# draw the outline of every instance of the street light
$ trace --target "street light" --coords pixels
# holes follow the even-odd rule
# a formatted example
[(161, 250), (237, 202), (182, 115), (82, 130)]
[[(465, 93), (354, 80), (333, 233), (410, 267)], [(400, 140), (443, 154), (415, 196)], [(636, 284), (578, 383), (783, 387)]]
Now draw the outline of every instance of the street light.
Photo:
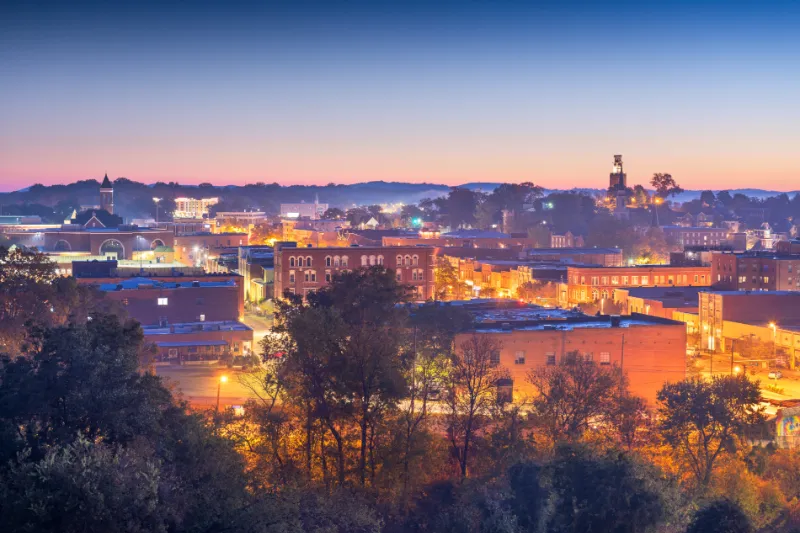
[(156, 221), (158, 227), (159, 219), (159, 203), (161, 200), (161, 198), (159, 198), (153, 197), (153, 200), (156, 205)]
[(215, 414), (218, 414), (219, 410), (219, 409), (221, 386), (223, 383), (227, 383), (228, 379), (227, 375), (223, 375), (219, 377), (218, 385), (217, 398), (216, 403)]

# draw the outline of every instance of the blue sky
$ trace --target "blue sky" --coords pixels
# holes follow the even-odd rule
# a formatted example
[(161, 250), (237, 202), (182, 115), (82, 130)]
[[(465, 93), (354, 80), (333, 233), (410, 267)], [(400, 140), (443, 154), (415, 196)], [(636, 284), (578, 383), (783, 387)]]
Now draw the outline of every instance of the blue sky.
[(604, 186), (614, 152), (623, 154), (630, 181), (643, 184), (653, 172), (671, 172), (685, 188), (761, 187), (782, 190), (798, 188), (800, 128), (800, 4), (743, 2), (305, 2), (301, 0), (253, 4), (230, 2), (4, 2), (0, 8), (0, 151), (0, 189), (110, 175), (145, 181), (215, 182), (344, 183), (377, 179), (458, 184), (469, 181), (533, 181), (547, 187)]

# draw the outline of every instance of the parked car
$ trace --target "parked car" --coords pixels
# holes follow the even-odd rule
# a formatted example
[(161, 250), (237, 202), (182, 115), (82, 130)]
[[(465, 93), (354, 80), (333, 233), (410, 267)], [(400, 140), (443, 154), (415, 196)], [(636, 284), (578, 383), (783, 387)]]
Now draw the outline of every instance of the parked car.
[(774, 371), (770, 371), (768, 375), (769, 379), (780, 379), (784, 376), (782, 376), (782, 372), (778, 370), (772, 370)]

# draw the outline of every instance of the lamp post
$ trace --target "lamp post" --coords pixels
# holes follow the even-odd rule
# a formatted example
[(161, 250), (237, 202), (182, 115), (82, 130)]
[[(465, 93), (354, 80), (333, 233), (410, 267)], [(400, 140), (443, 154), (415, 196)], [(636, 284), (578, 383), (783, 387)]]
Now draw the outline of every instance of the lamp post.
[(153, 197), (153, 200), (156, 205), (156, 222), (158, 228), (159, 218), (159, 203), (161, 200), (161, 198), (159, 198)]
[(770, 322), (769, 325), (773, 332), (773, 359), (775, 359), (777, 354), (776, 353), (776, 343), (777, 327), (775, 322)]
[(217, 414), (218, 416), (220, 399), (221, 386), (222, 384), (227, 382), (229, 380), (228, 379), (227, 375), (222, 375), (219, 379), (218, 384), (218, 388), (216, 402), (215, 414)]

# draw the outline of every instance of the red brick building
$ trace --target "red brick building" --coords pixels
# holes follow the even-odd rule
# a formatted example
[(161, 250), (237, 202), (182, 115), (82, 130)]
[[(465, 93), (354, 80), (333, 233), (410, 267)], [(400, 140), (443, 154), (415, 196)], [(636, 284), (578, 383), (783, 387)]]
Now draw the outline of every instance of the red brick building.
[(434, 294), (434, 277), (435, 257), (433, 248), (424, 246), (374, 247), (360, 247), (298, 248), (294, 243), (282, 242), (276, 244), (274, 250), (274, 294), (281, 297), (285, 290), (304, 296), (327, 285), (334, 274), (338, 272), (376, 265), (381, 265), (395, 272), (398, 281), (411, 287), (416, 300), (430, 300)]
[(593, 302), (602, 299), (614, 298), (614, 289), (628, 287), (656, 287), (709, 286), (711, 282), (711, 268), (707, 266), (683, 266), (653, 265), (606, 267), (586, 265), (587, 266), (567, 266), (567, 281), (560, 291), (559, 300), (562, 305), (569, 305)]
[(109, 299), (118, 301), (130, 316), (144, 325), (161, 325), (200, 322), (238, 321), (244, 314), (242, 286), (231, 279), (214, 281), (163, 281), (150, 278), (132, 278), (113, 283), (105, 283), (98, 286)]
[[(757, 252), (730, 253), (722, 252), (712, 254), (711, 268), (712, 284), (715, 289), (722, 290), (747, 291), (800, 291), (800, 254), (773, 252)], [(791, 251), (791, 244), (787, 247)]]
[(249, 235), (245, 233), (220, 233), (201, 232), (174, 236), (175, 261), (186, 264), (202, 266), (208, 258), (218, 257), (220, 252), (225, 249), (230, 249), (249, 245)]
[(456, 349), (473, 334), (490, 335), (499, 345), (498, 364), (508, 372), (514, 401), (520, 401), (533, 395), (534, 391), (527, 379), (527, 374), (535, 368), (560, 364), (569, 355), (573, 354), (600, 365), (619, 365), (628, 376), (632, 393), (642, 397), (652, 406), (655, 402), (657, 392), (664, 383), (685, 379), (686, 327), (682, 322), (636, 314), (621, 317), (589, 316), (562, 310), (526, 306), (519, 309), (500, 308), (495, 311), (479, 313), (476, 317), (477, 325), (475, 331), (459, 334), (456, 339)]

